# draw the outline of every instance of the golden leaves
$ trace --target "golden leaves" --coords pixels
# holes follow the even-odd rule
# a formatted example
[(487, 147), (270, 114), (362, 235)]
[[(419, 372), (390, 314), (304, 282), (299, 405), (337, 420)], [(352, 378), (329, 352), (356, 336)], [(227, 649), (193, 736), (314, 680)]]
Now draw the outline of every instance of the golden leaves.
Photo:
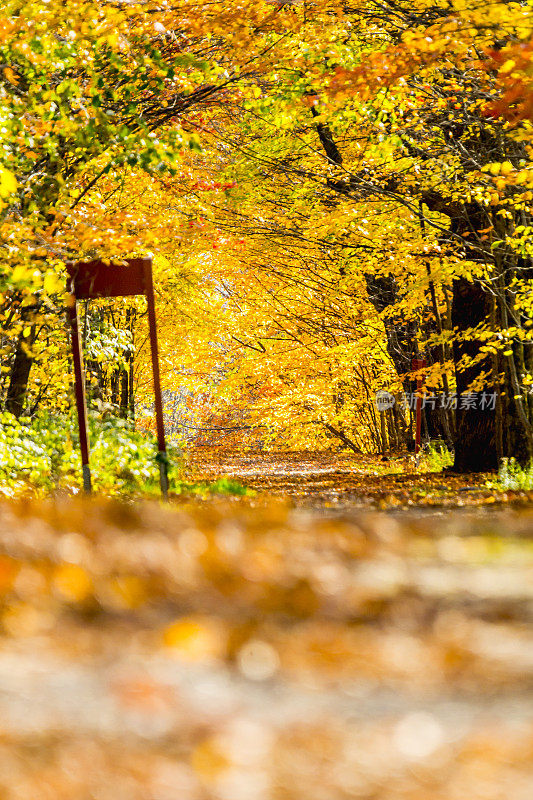
[(223, 632), (213, 619), (206, 617), (183, 617), (166, 628), (163, 634), (163, 641), (166, 646), (175, 650), (184, 659), (194, 661), (217, 658), (221, 656), (225, 649), (225, 637)]
[(67, 563), (59, 566), (55, 571), (53, 578), (53, 585), (59, 595), (70, 602), (81, 603), (88, 599), (92, 595), (93, 589), (93, 583), (91, 578), (83, 568), (75, 564), (69, 564)]
[(17, 181), (13, 173), (4, 167), (0, 165), (0, 210), (5, 206), (9, 196), (17, 191)]
[(515, 126), (524, 120), (533, 120), (533, 41), (528, 34), (529, 41), (517, 42), (497, 50), (490, 50), (488, 54), (489, 58), (486, 65), (487, 70), (497, 70), (497, 79), (502, 91), (500, 98), (486, 106), (485, 112), (488, 116), (501, 117)]
[[(44, 795), (60, 800), (128, 791), (128, 798), (235, 798), (376, 796), (405, 800), (425, 800), (429, 790), (443, 800), (472, 796), (482, 785), (484, 800), (498, 800), (512, 786), (528, 786), (532, 750), (528, 692), (523, 686), (530, 673), (531, 637), (527, 627), (531, 588), (530, 511), (483, 514), (331, 514), (314, 514), (278, 503), (181, 506), (177, 508), (63, 499), (56, 503), (0, 504), (0, 581), (7, 576), (0, 594), (0, 715), (2, 719), (0, 791), (24, 800)], [(356, 462), (323, 455), (287, 454), (225, 463), (294, 489), (294, 471), (313, 480), (315, 500), (326, 475), (340, 486), (356, 477)], [(103, 584), (134, 578), (147, 588), (147, 606), (130, 609), (78, 602), (81, 574), (62, 559), (75, 556), (101, 599)], [(422, 487), (443, 500), (442, 482), (450, 487), (449, 496), (473, 499), (475, 486), (457, 496), (458, 477), (404, 475), (372, 477), (370, 463), (359, 461), (360, 493), (375, 478), (376, 498), (395, 487), (412, 496)], [(237, 590), (231, 597), (224, 593), (224, 575), (189, 569), (213, 540), (233, 571)], [(317, 599), (307, 616), (294, 616), (284, 605), (267, 602), (304, 579)], [(253, 574), (246, 569), (257, 550), (275, 557), (255, 559)], [(59, 575), (67, 594), (57, 590)]]

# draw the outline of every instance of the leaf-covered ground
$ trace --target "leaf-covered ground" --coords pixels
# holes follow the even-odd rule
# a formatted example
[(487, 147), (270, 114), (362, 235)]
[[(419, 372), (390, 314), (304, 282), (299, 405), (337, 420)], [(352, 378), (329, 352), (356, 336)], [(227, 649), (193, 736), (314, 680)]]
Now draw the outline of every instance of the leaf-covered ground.
[[(377, 495), (360, 493), (357, 474), (348, 488), (348, 463), (328, 461), (332, 471), (318, 472), (316, 457), (307, 464), (301, 455), (285, 456), (299, 493), (296, 502), (264, 497), (184, 503), (166, 509), (155, 502), (122, 505), (116, 501), (72, 499), (0, 503), (0, 798), (7, 800), (331, 800), (529, 800), (533, 794), (533, 507), (444, 509), (387, 513), (370, 509), (353, 511), (348, 503), (380, 504)], [(283, 479), (267, 456), (262, 475), (251, 476), (261, 462), (249, 461), (249, 485), (290, 488), (287, 470)], [(306, 473), (325, 484), (302, 504)], [(338, 510), (332, 513), (337, 470), (343, 478)], [(244, 477), (244, 456), (237, 471), (228, 460), (220, 471)]]
[(533, 491), (504, 490), (496, 487), (496, 475), (489, 473), (459, 475), (447, 470), (431, 472), (423, 456), (418, 470), (413, 455), (383, 459), (358, 455), (302, 451), (298, 452), (246, 453), (233, 452), (221, 455), (214, 452), (196, 453), (194, 459), (199, 475), (207, 480), (223, 475), (239, 480), (245, 485), (264, 494), (279, 496), (295, 505), (323, 511), (329, 509), (336, 511), (367, 509), (379, 509), (383, 510), (479, 507), (489, 507), (509, 504), (530, 506), (533, 502)]

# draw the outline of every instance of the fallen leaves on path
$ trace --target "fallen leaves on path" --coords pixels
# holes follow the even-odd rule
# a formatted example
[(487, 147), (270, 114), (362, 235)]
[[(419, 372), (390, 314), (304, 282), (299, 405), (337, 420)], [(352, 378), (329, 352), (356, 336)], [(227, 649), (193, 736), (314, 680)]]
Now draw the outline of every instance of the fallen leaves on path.
[(499, 491), (493, 487), (495, 475), (486, 473), (459, 475), (449, 471), (433, 472), (417, 470), (414, 455), (386, 458), (340, 453), (306, 451), (294, 452), (220, 452), (199, 450), (193, 453), (193, 462), (199, 475), (206, 480), (212, 480), (223, 475), (239, 480), (246, 486), (254, 490), (290, 500), (294, 504), (323, 511), (327, 509), (339, 510), (373, 508), (383, 510), (406, 509), (480, 507), (507, 504), (527, 506), (533, 504), (533, 491)]
[(343, 800), (365, 798), (376, 800), (529, 800), (533, 783), (532, 540), (532, 509), (394, 516), (378, 513), (322, 515), (258, 497), (254, 500), (198, 503), (166, 509), (155, 503), (127, 504), (94, 499), (0, 504), (0, 795), (7, 800), (93, 798), (173, 800)]

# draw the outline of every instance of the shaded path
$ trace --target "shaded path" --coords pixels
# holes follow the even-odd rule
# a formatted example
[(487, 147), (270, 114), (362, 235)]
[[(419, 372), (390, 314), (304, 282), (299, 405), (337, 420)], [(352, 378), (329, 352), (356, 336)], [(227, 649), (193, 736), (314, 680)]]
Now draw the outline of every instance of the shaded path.
[(498, 504), (512, 503), (533, 508), (533, 492), (498, 492), (486, 486), (487, 480), (495, 477), (487, 475), (458, 476), (440, 472), (422, 474), (415, 471), (413, 457), (394, 458), (384, 462), (379, 459), (342, 453), (306, 452), (246, 453), (220, 451), (206, 454), (196, 450), (192, 455), (192, 460), (201, 477), (214, 480), (221, 475), (234, 478), (254, 490), (290, 499), (294, 503), (318, 510), (335, 509), (340, 511), (378, 508), (382, 510), (411, 509), (415, 506), (420, 509), (479, 507), (491, 509)]

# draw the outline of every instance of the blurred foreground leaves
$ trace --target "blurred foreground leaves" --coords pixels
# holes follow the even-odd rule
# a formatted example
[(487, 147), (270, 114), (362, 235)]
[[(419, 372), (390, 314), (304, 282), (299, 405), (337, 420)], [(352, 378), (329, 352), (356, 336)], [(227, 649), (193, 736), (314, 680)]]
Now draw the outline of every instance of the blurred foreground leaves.
[(53, 502), (26, 501), (0, 504), (0, 796), (8, 800), (80, 798), (268, 800), (360, 800), (529, 800), (533, 783), (532, 539), (533, 510), (395, 517), (372, 513), (328, 518), (277, 503), (207, 503), (166, 510), (155, 503), (123, 504), (114, 501), (73, 499)]

